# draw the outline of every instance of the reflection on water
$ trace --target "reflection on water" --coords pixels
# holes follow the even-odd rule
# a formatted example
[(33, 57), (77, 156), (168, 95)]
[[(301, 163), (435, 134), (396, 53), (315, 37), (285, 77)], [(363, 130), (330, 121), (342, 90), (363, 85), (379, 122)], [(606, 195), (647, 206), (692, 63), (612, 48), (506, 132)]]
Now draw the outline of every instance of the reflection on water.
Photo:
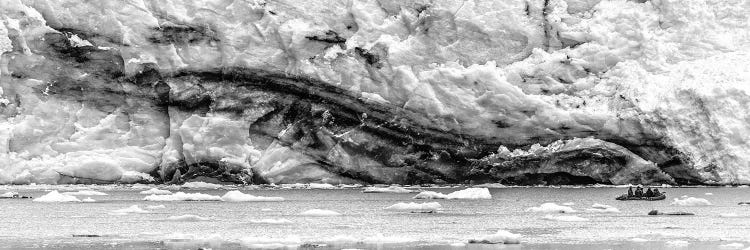
[[(110, 195), (93, 197), (97, 203), (41, 203), (26, 199), (0, 199), (3, 225), (0, 229), (0, 248), (37, 247), (82, 249), (115, 248), (195, 248), (201, 246), (217, 248), (278, 247), (326, 248), (335, 249), (346, 247), (366, 248), (479, 249), (495, 249), (499, 247), (510, 249), (599, 249), (606, 248), (617, 249), (683, 247), (690, 249), (721, 248), (729, 249), (750, 246), (750, 206), (740, 206), (737, 202), (750, 201), (750, 188), (666, 188), (668, 199), (661, 201), (617, 201), (613, 199), (626, 190), (621, 188), (512, 188), (490, 189), (493, 198), (489, 200), (435, 200), (443, 206), (441, 211), (429, 214), (387, 210), (383, 208), (401, 202), (430, 202), (423, 200), (412, 200), (414, 193), (362, 193), (360, 189), (306, 190), (241, 190), (245, 193), (260, 196), (284, 197), (282, 202), (162, 202), (144, 201), (138, 190), (115, 186), (85, 186)], [(496, 233), (500, 229), (523, 235), (521, 245), (486, 245), (466, 244), (469, 239)], [(550, 214), (525, 211), (547, 202), (566, 203), (576, 211), (552, 216), (572, 215), (586, 219), (571, 221), (543, 219)], [(706, 199), (714, 205), (694, 207), (671, 205), (672, 199), (684, 195)], [(22, 194), (38, 197), (50, 191), (25, 187), (3, 186), (1, 191), (18, 191)], [(339, 212), (341, 216), (304, 216), (299, 214), (310, 209), (324, 209)], [(685, 211), (697, 214), (693, 216), (647, 216), (652, 209), (667, 212)], [(591, 206), (596, 203), (612, 206), (620, 212), (601, 212)], [(222, 196), (228, 190), (180, 190)], [(447, 193), (461, 189), (424, 189)], [(193, 215), (201, 219), (174, 220), (169, 217), (189, 218)], [(121, 212), (134, 210), (133, 205), (148, 212)]]

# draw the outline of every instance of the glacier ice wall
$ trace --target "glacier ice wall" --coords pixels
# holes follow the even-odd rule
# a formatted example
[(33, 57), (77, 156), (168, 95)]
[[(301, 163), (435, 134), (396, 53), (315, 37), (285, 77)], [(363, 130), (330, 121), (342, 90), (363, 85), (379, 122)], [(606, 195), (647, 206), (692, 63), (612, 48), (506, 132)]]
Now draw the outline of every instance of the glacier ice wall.
[(235, 183), (329, 182), (334, 183), (452, 183), (472, 181), (497, 181), (522, 184), (617, 183), (750, 184), (750, 4), (748, 0), (642, 1), (608, 0), (520, 0), (498, 1), (387, 0), (269, 1), (212, 0), (192, 1), (121, 0), (89, 1), (5, 0), (0, 8), (0, 184), (178, 182), (202, 176)]

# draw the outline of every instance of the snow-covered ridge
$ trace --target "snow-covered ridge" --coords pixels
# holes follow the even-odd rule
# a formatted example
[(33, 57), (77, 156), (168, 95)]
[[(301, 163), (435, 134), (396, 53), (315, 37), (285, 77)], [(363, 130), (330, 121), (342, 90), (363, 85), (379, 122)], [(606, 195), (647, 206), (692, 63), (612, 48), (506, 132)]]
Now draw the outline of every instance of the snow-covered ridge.
[[(732, 184), (750, 184), (750, 89), (747, 59), (750, 54), (749, 3), (740, 0), (636, 1), (617, 0), (447, 1), (424, 4), (418, 1), (286, 2), (205, 1), (200, 4), (149, 0), (97, 2), (8, 0), (0, 8), (0, 184), (128, 183), (139, 182), (179, 183), (201, 175), (237, 184), (261, 180), (271, 183), (321, 182), (338, 183), (376, 182), (381, 183), (456, 182), (488, 178), (481, 170), (463, 174), (451, 170), (496, 151), (509, 157), (534, 157), (556, 151), (578, 138), (591, 138), (631, 159), (614, 176), (591, 177), (596, 181), (617, 184), (630, 182)], [(557, 171), (540, 169), (515, 174), (576, 173), (564, 167)], [(624, 175), (657, 171), (655, 175), (630, 178)], [(575, 153), (588, 158), (583, 150)]]

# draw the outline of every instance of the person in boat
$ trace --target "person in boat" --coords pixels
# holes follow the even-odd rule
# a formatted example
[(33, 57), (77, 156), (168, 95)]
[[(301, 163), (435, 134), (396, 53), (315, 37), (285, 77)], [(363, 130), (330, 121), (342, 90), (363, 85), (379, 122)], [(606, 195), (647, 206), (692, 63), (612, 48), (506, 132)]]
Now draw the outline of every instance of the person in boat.
[(635, 197), (643, 197), (643, 191), (642, 186), (641, 188), (640, 186), (636, 188), (635, 193)]
[(654, 197), (654, 194), (650, 187), (649, 187), (645, 193), (644, 197)]
[(653, 197), (658, 197), (662, 195), (660, 191), (659, 192), (658, 188), (654, 188), (653, 193)]
[(628, 192), (627, 193), (627, 197), (632, 197), (634, 196), (632, 188), (632, 186), (629, 186)]

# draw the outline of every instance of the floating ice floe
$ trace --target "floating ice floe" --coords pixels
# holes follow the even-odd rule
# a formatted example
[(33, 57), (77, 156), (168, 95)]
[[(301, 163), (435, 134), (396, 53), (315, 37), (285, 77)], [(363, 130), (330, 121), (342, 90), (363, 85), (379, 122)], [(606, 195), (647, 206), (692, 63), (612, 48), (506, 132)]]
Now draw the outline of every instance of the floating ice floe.
[(712, 193), (708, 192), (710, 193), (705, 193), (706, 196), (711, 196), (714, 194)]
[(435, 202), (423, 203), (417, 203), (411, 202), (409, 203), (398, 203), (385, 208), (387, 210), (407, 211), (411, 212), (426, 213), (434, 213), (442, 207), (439, 203)]
[(562, 203), (562, 205), (567, 206), (572, 206), (576, 204), (572, 202), (564, 202), (566, 203)]
[(223, 187), (222, 185), (218, 184), (202, 182), (186, 182), (181, 186), (182, 188), (197, 189), (218, 189)]
[(256, 196), (248, 194), (246, 194), (236, 190), (232, 190), (234, 191), (229, 191), (224, 195), (221, 198), (222, 200), (232, 202), (242, 202), (263, 201), (284, 201), (284, 198), (280, 197), (270, 197)]
[(724, 244), (719, 246), (720, 248), (727, 249), (740, 249), (744, 247), (744, 244), (735, 242), (735, 243)]
[(155, 188), (152, 188), (148, 190), (141, 191), (140, 194), (149, 195), (163, 195), (172, 194), (172, 192), (168, 190), (163, 190)]
[(341, 214), (337, 212), (331, 210), (316, 209), (312, 209), (303, 212), (299, 214), (301, 215), (306, 216), (340, 216)]
[(97, 201), (89, 197), (86, 198), (81, 201), (87, 203), (92, 203)]
[(642, 238), (631, 238), (630, 241), (635, 242), (646, 242), (649, 240)]
[(190, 193), (178, 192), (173, 194), (167, 195), (149, 195), (142, 200), (151, 201), (222, 201), (222, 197), (207, 194), (199, 193)]
[(707, 200), (702, 198), (688, 197), (683, 197), (683, 199), (675, 198), (671, 205), (684, 206), (708, 206), (713, 205)]
[(556, 203), (544, 203), (539, 206), (540, 207), (534, 207), (528, 208), (524, 211), (530, 212), (534, 212), (553, 213), (573, 213), (577, 212), (573, 208), (566, 206), (557, 205)]
[(177, 233), (172, 233), (162, 237), (161, 241), (164, 242), (167, 249), (220, 249), (227, 240), (222, 237), (218, 234), (202, 235), (187, 234)]
[(10, 191), (2, 194), (0, 194), (0, 198), (12, 198), (20, 196), (18, 192)]
[(290, 224), (294, 223), (290, 220), (286, 219), (261, 219), (257, 220), (250, 220), (250, 223), (259, 224)]
[(150, 209), (163, 209), (167, 207), (164, 205), (151, 205), (153, 206), (148, 206), (145, 208)]
[(416, 195), (413, 199), (491, 199), (492, 197), (488, 189), (486, 188), (467, 188), (467, 189), (456, 191), (451, 193), (447, 195), (440, 193), (432, 191), (423, 191)]
[(209, 220), (209, 218), (203, 217), (196, 215), (188, 214), (184, 214), (186, 215), (173, 216), (169, 216), (167, 219), (167, 220), (174, 221), (205, 221)]
[(309, 183), (308, 188), (311, 189), (336, 189), (337, 187), (327, 183)]
[(542, 219), (554, 221), (573, 222), (580, 222), (589, 221), (589, 219), (583, 218), (578, 216), (570, 215), (561, 216), (545, 215)]
[(241, 238), (240, 241), (241, 245), (253, 249), (276, 249), (289, 248), (294, 249), (299, 247), (303, 242), (300, 238), (293, 236), (289, 236), (284, 238), (258, 237), (249, 237)]
[(592, 208), (588, 209), (585, 210), (591, 212), (604, 213), (620, 213), (620, 210), (617, 208), (612, 206), (601, 204), (596, 203), (592, 205)]
[(494, 244), (520, 244), (520, 239), (522, 235), (513, 233), (503, 230), (498, 230), (495, 234), (487, 235), (482, 236), (475, 239), (471, 239), (467, 242), (471, 243)]
[(81, 191), (71, 192), (67, 192), (61, 193), (66, 195), (81, 196), (104, 196), (109, 194), (107, 194), (102, 192), (91, 190), (79, 190)]
[(475, 185), (472, 187), (479, 188), (508, 188), (508, 186), (498, 183), (486, 183), (484, 184)]
[(675, 241), (670, 241), (666, 242), (666, 246), (667, 245), (670, 247), (681, 248), (686, 247), (690, 244), (688, 241), (680, 240), (673, 240)]
[(79, 199), (74, 196), (70, 195), (62, 194), (55, 190), (54, 190), (46, 194), (33, 200), (33, 201), (38, 202), (81, 202)]
[(410, 193), (415, 192), (414, 190), (410, 190), (402, 187), (396, 186), (391, 186), (387, 187), (367, 187), (361, 192), (366, 193)]
[(129, 206), (131, 207), (115, 210), (112, 211), (111, 214), (122, 215), (132, 213), (148, 213), (150, 212), (141, 208), (137, 205), (136, 205)]

